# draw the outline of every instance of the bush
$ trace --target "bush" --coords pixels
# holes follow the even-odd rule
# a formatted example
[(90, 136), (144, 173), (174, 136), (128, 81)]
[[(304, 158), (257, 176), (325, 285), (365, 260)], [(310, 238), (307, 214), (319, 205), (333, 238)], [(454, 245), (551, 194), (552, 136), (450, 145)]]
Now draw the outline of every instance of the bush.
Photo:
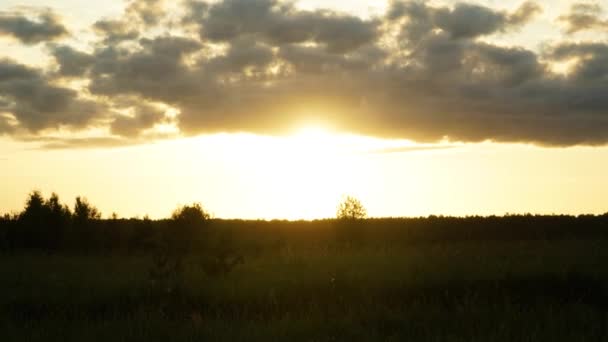
[(195, 204), (182, 206), (174, 211), (171, 217), (169, 228), (165, 233), (163, 237), (163, 242), (168, 253), (181, 255), (190, 253), (195, 245), (198, 246), (204, 245), (207, 241), (208, 235), (208, 227), (211, 216), (202, 206), (200, 203), (193, 203)]

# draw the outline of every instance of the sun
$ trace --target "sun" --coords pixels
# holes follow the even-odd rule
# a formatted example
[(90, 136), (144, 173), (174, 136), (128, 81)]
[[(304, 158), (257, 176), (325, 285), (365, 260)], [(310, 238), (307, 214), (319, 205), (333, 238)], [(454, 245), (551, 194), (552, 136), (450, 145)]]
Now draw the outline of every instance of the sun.
[[(331, 130), (328, 126), (310, 124), (301, 126), (284, 135), (270, 136), (261, 136), (249, 134), (225, 134), (212, 137), (200, 138), (215, 146), (214, 153), (222, 164), (228, 165), (219, 177), (230, 180), (231, 185), (229, 190), (222, 190), (228, 193), (238, 193), (241, 208), (245, 208), (246, 216), (251, 218), (312, 219), (335, 217), (337, 206), (343, 194), (350, 193), (364, 199), (363, 185), (368, 173), (366, 165), (360, 162), (362, 155), (354, 149), (359, 142), (348, 135)], [(221, 200), (228, 206), (234, 206), (233, 195)], [(256, 194), (255, 196), (241, 194)]]
[(284, 199), (278, 204), (285, 219), (311, 219), (327, 217), (332, 217), (335, 213), (335, 207), (343, 190), (344, 172), (347, 162), (338, 147), (340, 137), (325, 127), (318, 125), (307, 125), (300, 127), (291, 134), (281, 138), (277, 138), (267, 151), (268, 155), (265, 159), (267, 172), (262, 175), (268, 185), (266, 191), (274, 197)]
[(316, 125), (306, 125), (308, 126), (303, 126), (299, 128), (293, 136), (297, 138), (305, 139), (309, 139), (313, 140), (321, 138), (326, 138), (333, 134), (326, 128), (322, 126)]

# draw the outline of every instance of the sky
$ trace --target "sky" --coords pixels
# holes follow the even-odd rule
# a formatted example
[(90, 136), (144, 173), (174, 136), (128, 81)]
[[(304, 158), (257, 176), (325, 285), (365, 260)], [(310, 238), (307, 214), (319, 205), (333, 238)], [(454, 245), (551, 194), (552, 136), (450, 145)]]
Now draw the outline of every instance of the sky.
[(114, 212), (123, 217), (167, 217), (176, 206), (200, 201), (215, 217), (257, 219), (310, 219), (332, 217), (342, 196), (358, 196), (373, 217), (444, 215), (502, 215), (508, 213), (575, 214), (608, 212), (608, 63), (608, 3), (604, 1), (464, 1), (262, 0), (171, 1), (155, 0), (112, 0), (94, 3), (72, 0), (3, 0), (0, 9), (0, 213), (20, 211), (30, 191), (55, 192), (70, 206), (76, 196), (84, 195), (107, 216)]

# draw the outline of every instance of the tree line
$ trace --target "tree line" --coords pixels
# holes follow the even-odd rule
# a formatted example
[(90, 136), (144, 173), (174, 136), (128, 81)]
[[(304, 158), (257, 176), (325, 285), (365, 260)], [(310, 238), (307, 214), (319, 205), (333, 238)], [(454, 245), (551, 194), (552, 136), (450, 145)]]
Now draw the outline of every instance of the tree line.
[(203, 206), (197, 203), (177, 208), (170, 218), (158, 220), (146, 218), (119, 219), (116, 215), (102, 220), (100, 211), (84, 197), (77, 197), (72, 208), (62, 203), (56, 193), (46, 199), (38, 190), (29, 194), (23, 210), (18, 214), (0, 216), (0, 251), (38, 250), (50, 253), (71, 251), (83, 253), (118, 251), (130, 253), (152, 252), (164, 254), (180, 254), (213, 250), (215, 255), (228, 256), (236, 249), (240, 251), (255, 253), (265, 249), (280, 248), (286, 245), (313, 246), (407, 245), (413, 243), (476, 240), (576, 239), (581, 238), (608, 239), (608, 214), (571, 216), (563, 215), (524, 215), (453, 217), (434, 216), (415, 218), (367, 218), (367, 213), (362, 203), (353, 196), (343, 198), (337, 208), (336, 219), (292, 222), (276, 220), (272, 221), (214, 220)]

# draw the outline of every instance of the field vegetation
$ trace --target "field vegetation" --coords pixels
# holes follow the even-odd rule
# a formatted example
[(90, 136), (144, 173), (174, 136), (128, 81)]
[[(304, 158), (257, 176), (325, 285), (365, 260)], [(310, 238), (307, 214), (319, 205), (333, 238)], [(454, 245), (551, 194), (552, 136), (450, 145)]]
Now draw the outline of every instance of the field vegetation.
[(84, 198), (78, 198), (73, 208), (63, 205), (56, 194), (47, 199), (34, 191), (22, 212), (0, 218), (0, 336), (6, 341), (324, 341), (608, 341), (608, 215), (560, 216), (510, 215), (498, 217), (442, 217), (370, 219), (351, 197), (339, 206), (337, 219), (313, 221), (250, 221), (213, 219), (199, 203), (182, 207), (166, 220), (102, 218), (98, 210)]

